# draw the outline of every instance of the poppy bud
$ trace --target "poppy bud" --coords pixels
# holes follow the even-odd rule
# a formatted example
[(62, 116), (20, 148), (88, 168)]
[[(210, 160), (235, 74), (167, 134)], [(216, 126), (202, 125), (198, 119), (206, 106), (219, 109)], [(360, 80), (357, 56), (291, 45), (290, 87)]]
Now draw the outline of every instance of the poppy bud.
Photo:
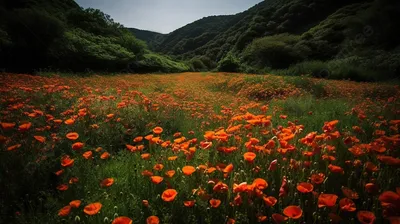
[(110, 222), (108, 217), (105, 217), (103, 221), (105, 223), (109, 223)]
[(75, 220), (74, 218), (75, 222), (80, 222), (80, 217), (79, 216), (75, 216)]
[(119, 216), (118, 213), (114, 213), (114, 219), (118, 217)]

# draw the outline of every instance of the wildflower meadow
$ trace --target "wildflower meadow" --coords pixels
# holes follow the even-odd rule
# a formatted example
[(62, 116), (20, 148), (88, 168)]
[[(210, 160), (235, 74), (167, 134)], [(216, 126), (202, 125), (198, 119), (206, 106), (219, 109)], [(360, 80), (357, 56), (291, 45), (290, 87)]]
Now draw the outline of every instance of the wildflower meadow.
[(220, 224), (263, 223), (313, 224), (320, 223), (385, 223), (400, 224), (400, 87), (390, 83), (363, 83), (296, 77), (218, 73), (184, 73), (163, 75), (108, 75), (72, 76), (51, 74), (39, 76), (7, 74), (0, 74), (1, 113), (0, 126), (0, 223), (100, 223), (117, 224), (140, 223), (154, 224), (163, 223), (216, 223)]

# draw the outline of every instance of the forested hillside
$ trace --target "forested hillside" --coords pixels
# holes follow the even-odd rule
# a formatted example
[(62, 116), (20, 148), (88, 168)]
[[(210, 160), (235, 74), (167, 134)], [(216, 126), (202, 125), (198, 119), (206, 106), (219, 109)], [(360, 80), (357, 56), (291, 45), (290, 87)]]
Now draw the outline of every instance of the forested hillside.
[(111, 17), (96, 9), (82, 9), (72, 0), (16, 0), (14, 1), (1, 1), (0, 6), (0, 68), (7, 71), (20, 72), (33, 72), (39, 70), (54, 70), (80, 72), (92, 71), (117, 72), (123, 71), (134, 72), (180, 72), (190, 69), (185, 64), (173, 61), (166, 56), (155, 54), (148, 50), (146, 44), (134, 37), (128, 29), (113, 21)]
[[(374, 80), (378, 77), (391, 78), (399, 74), (400, 68), (399, 38), (400, 12), (400, 3), (392, 0), (372, 0), (368, 1), (354, 0), (266, 0), (244, 12), (230, 16), (215, 16), (204, 18), (179, 29), (167, 35), (159, 36), (157, 44), (153, 46), (156, 51), (176, 56), (181, 59), (191, 60), (193, 69), (200, 70), (218, 69), (222, 71), (234, 71), (263, 73), (272, 71), (276, 73), (293, 74), (307, 73), (316, 76), (328, 76), (334, 78), (349, 78), (357, 80)], [(140, 38), (146, 41), (153, 42), (154, 38), (150, 36)]]

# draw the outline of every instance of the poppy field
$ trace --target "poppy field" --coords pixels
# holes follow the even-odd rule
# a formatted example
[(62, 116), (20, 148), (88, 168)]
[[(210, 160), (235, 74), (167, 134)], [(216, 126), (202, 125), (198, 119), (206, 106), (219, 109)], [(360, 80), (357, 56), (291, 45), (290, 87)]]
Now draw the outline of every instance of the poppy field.
[(400, 223), (400, 89), (398, 85), (381, 83), (366, 83), (268, 75), (254, 75), (215, 73), (186, 73), (163, 75), (94, 75), (86, 77), (55, 75), (39, 76), (7, 74), (0, 74), (1, 113), (0, 130), (0, 223), (145, 223), (149, 224), (168, 223), (357, 223)]

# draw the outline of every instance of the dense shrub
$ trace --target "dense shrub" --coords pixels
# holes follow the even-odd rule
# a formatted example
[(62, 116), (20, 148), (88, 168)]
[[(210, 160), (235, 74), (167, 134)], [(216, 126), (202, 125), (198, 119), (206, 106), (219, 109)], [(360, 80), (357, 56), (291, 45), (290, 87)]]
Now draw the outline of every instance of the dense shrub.
[(218, 63), (218, 71), (227, 72), (238, 72), (240, 69), (240, 63), (238, 59), (232, 54), (228, 54), (227, 56)]
[(282, 34), (280, 35), (270, 36), (259, 39), (254, 40), (245, 50), (243, 54), (244, 61), (249, 63), (249, 64), (259, 68), (266, 67), (270, 67), (276, 69), (285, 68), (298, 61), (302, 60), (302, 52), (298, 52), (293, 46), (298, 41), (299, 37), (297, 36), (286, 34)]

